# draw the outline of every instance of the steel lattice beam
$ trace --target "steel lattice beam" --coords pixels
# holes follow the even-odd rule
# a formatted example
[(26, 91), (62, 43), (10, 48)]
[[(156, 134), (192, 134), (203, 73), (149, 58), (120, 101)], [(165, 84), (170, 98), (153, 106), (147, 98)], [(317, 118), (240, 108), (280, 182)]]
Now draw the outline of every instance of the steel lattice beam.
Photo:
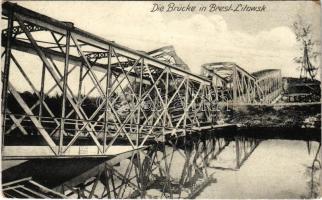
[[(92, 156), (100, 156), (109, 155), (108, 151), (119, 138), (127, 138), (127, 144), (134, 149), (144, 146), (146, 141), (151, 137), (159, 137), (167, 134), (188, 133), (214, 121), (214, 116), (211, 109), (212, 94), (209, 80), (191, 73), (145, 54), (135, 51), (76, 28), (72, 23), (61, 22), (11, 3), (5, 2), (3, 6), (3, 15), (12, 21), (17, 22), (19, 26), (9, 27), (2, 34), (2, 41), (10, 41), (9, 46), (4, 46), (7, 53), (12, 49), (35, 55), (44, 65), (38, 66), (41, 70), (41, 86), (39, 91), (32, 79), (26, 71), (28, 64), (16, 60), (14, 53), (9, 54), (8, 61), (13, 60), (23, 76), (39, 99), (30, 106), (25, 97), (15, 90), (14, 86), (10, 87), (10, 92), (24, 109), (22, 113), (2, 113), (8, 124), (4, 129), (8, 136), (18, 128), (25, 135), (30, 135), (26, 129), (31, 129), (40, 134), (57, 157), (74, 156), (73, 148), (78, 148), (77, 142), (84, 138), (93, 143), (93, 147), (98, 151)], [(61, 92), (61, 113), (57, 115), (45, 100), (55, 89)], [(85, 103), (91, 100), (93, 93), (99, 94), (100, 100), (90, 113)], [(68, 77), (73, 77), (73, 73), (79, 73), (78, 90), (73, 89)], [(45, 81), (50, 78), (57, 84), (45, 92)], [(38, 33), (44, 33), (48, 34), (48, 40), (38, 38)], [(90, 91), (83, 93), (85, 80), (90, 86)], [(124, 114), (120, 113), (120, 109), (125, 106), (131, 108)], [(143, 106), (144, 102), (153, 106), (147, 111)], [(47, 151), (42, 151), (45, 157), (54, 155)], [(10, 62), (6, 62), (5, 66), (10, 69)], [(29, 155), (24, 154), (15, 156), (26, 157)], [(16, 37), (24, 34), (26, 38)], [(29, 154), (35, 157), (42, 156)], [(13, 12), (10, 17), (9, 10)], [(8, 77), (8, 72), (3, 71)], [(56, 126), (50, 125), (55, 122)], [(29, 146), (27, 142), (24, 146)]]

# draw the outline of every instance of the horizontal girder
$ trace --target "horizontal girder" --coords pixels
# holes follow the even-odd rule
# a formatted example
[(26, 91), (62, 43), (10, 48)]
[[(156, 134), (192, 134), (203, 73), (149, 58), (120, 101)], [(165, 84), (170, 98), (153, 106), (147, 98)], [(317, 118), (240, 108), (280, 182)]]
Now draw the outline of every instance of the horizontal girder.
[(251, 74), (236, 64), (231, 62), (220, 62), (216, 63), (209, 63), (202, 65), (203, 70), (203, 74), (207, 77), (212, 78), (213, 86), (215, 91), (219, 95), (220, 91), (216, 91), (217, 89), (226, 91), (222, 98), (225, 102), (230, 100), (236, 103), (251, 103), (260, 102), (265, 103), (270, 102), (276, 98), (280, 94), (282, 85), (281, 84), (281, 71), (276, 69), (268, 69), (257, 72)]
[(177, 72), (194, 78), (199, 81), (204, 82), (208, 82), (209, 80), (202, 77), (186, 71), (185, 70), (171, 65), (167, 63), (154, 58), (146, 54), (131, 49), (100, 37), (88, 32), (75, 27), (70, 23), (62, 22), (57, 20), (41, 14), (15, 4), (9, 2), (5, 2), (2, 7), (3, 9), (2, 11), (3, 15), (8, 17), (9, 10), (13, 10), (15, 14), (25, 21), (36, 25), (48, 30), (65, 35), (69, 31), (77, 37), (81, 41), (87, 44), (95, 46), (104, 50), (108, 50), (110, 45), (111, 46), (127, 53), (133, 54), (134, 56), (139, 57), (145, 58), (145, 59), (158, 67), (164, 68), (165, 67), (169, 67), (175, 73)]
[[(120, 45), (77, 28), (71, 22), (62, 22), (35, 12), (12, 3), (6, 1), (3, 5), (3, 15), (7, 17), (8, 23), (8, 28), (2, 32), (2, 45), (5, 49), (4, 80), (4, 109), (2, 113), (5, 146), (10, 146), (10, 140), (5, 140), (15, 133), (29, 137), (36, 134), (41, 142), (30, 144), (28, 140), (22, 141), (20, 151), (14, 152), (4, 151), (8, 157), (66, 157), (89, 156), (107, 156), (112, 155), (111, 151), (120, 138), (126, 141), (124, 146), (133, 150), (144, 147), (146, 142), (152, 138), (158, 140), (166, 135), (180, 135), (213, 128), (217, 119), (216, 110), (216, 102), (243, 102), (252, 103), (263, 99), (263, 94), (268, 94), (279, 85), (275, 83), (262, 91), (261, 86), (262, 82), (256, 82), (256, 78), (235, 63), (210, 63), (202, 67), (210, 72), (210, 76), (216, 76), (216, 81), (212, 81), (207, 77), (196, 75), (184, 69), (183, 62), (176, 54), (173, 47), (164, 47), (148, 53), (137, 51)], [(10, 79), (9, 68), (14, 68), (22, 75), (22, 79), (31, 90), (31, 94), (18, 92), (15, 86), (15, 80)], [(18, 59), (18, 52), (31, 55), (41, 63), (35, 64), (31, 67), (40, 75), (41, 83), (35, 83), (34, 77), (26, 71), (31, 68), (29, 59)], [(89, 154), (81, 150), (81, 146), (89, 146)], [(41, 156), (33, 152), (33, 145), (40, 150)], [(48, 78), (55, 84), (50, 87), (47, 83)], [(88, 139), (86, 144), (79, 144), (84, 138)], [(55, 90), (57, 97), (52, 97)]]

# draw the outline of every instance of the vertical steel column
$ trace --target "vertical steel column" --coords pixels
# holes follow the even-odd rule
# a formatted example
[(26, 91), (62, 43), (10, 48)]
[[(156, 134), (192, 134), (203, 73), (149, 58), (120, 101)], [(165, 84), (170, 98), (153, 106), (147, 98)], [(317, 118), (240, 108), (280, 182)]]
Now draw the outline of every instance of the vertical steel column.
[(173, 195), (171, 186), (170, 173), (170, 168), (169, 170), (170, 162), (169, 165), (167, 160), (166, 145), (165, 131), (166, 123), (166, 117), (168, 113), (168, 97), (169, 75), (169, 68), (167, 68), (166, 75), (165, 93), (164, 96), (165, 96), (165, 100), (163, 109), (166, 109), (163, 116), (163, 136), (163, 150), (165, 166), (166, 174), (167, 177), (166, 177), (168, 184), (168, 188), (170, 192), (170, 198), (173, 198)]
[(12, 7), (11, 6), (9, 12), (8, 16), (7, 35), (6, 45), (5, 50), (5, 55), (4, 70), (2, 74), (2, 97), (1, 95), (2, 102), (1, 106), (2, 122), (2, 130), (1, 139), (2, 149), (4, 146), (4, 141), (5, 125), (6, 115), (5, 117), (5, 112), (7, 105), (7, 93), (9, 78), (10, 64), (11, 46), (13, 23), (13, 12), (14, 12)]
[(141, 121), (140, 119), (141, 115), (140, 117), (142, 107), (142, 103), (144, 102), (141, 102), (142, 94), (143, 75), (144, 59), (142, 58), (140, 69), (140, 80), (139, 91), (139, 95), (138, 99), (141, 105), (140, 104), (138, 108), (137, 119), (137, 127), (136, 144), (137, 148), (139, 145), (139, 139), (140, 131), (139, 133), (140, 127), (140, 121)]
[[(81, 92), (83, 80), (83, 68), (84, 68), (83, 64), (80, 65), (79, 80), (78, 90), (77, 99), (77, 104), (80, 108), (81, 106), (81, 101), (82, 97), (81, 96)], [(78, 120), (79, 122), (79, 116), (76, 114), (75, 113), (76, 117), (75, 128), (75, 133), (76, 135), (79, 129), (79, 125)]]
[(188, 106), (189, 89), (189, 79), (186, 80), (185, 94), (185, 98), (184, 113), (184, 132), (186, 136), (187, 130), (187, 116), (189, 111), (187, 110)]
[(250, 82), (250, 78), (249, 77), (245, 77), (246, 88), (247, 98), (247, 102), (250, 103), (251, 103), (251, 97)]
[(234, 65), (233, 70), (233, 103), (235, 104), (237, 101), (237, 69)]
[(106, 97), (105, 111), (104, 116), (104, 130), (103, 147), (103, 152), (105, 153), (107, 147), (106, 145), (106, 141), (108, 125), (107, 121), (108, 109), (108, 103), (110, 94), (111, 80), (112, 75), (111, 74), (111, 58), (112, 48), (113, 47), (109, 46), (108, 55), (108, 60), (106, 81), (106, 89), (105, 93)]
[(166, 122), (168, 111), (168, 106), (166, 106), (168, 103), (168, 93), (169, 77), (169, 73), (168, 68), (166, 72), (166, 78), (165, 91), (164, 95), (165, 99), (164, 107), (165, 105), (166, 107), (162, 108), (167, 110), (164, 112), (163, 119), (163, 142), (165, 142), (165, 132)]
[[(216, 97), (216, 98), (217, 103), (219, 99), (219, 95), (217, 85), (219, 85), (218, 82), (219, 82), (219, 78), (218, 78), (215, 76), (212, 78), (215, 79), (215, 86), (214, 84), (212, 88), (214, 89)], [(213, 84), (213, 81), (212, 82)]]
[(40, 94), (40, 98), (39, 113), (39, 120), (41, 123), (41, 119), (43, 114), (43, 109), (44, 93), (44, 88), (45, 76), (46, 72), (45, 74), (46, 70), (45, 65), (44, 63), (42, 69), (41, 81)]
[[(136, 143), (136, 147), (140, 146), (139, 145), (140, 125), (141, 110), (142, 102), (141, 103), (142, 93), (143, 75), (144, 59), (142, 58), (140, 69), (140, 83), (138, 90), (138, 102), (141, 102), (138, 108), (137, 113), (137, 122)], [(143, 170), (143, 166), (141, 163), (140, 151), (138, 151), (137, 154), (136, 159), (137, 157), (137, 166), (135, 166), (139, 169), (138, 172), (138, 178), (137, 176), (139, 191), (140, 189), (140, 196), (142, 199), (146, 196), (144, 196), (145, 186), (146, 182), (145, 184), (143, 176), (144, 171)]]
[(66, 51), (64, 67), (63, 87), (62, 96), (62, 105), (61, 120), (59, 144), (59, 153), (60, 155), (63, 151), (63, 138), (65, 126), (64, 122), (65, 122), (66, 103), (66, 96), (67, 90), (66, 92), (67, 86), (68, 76), (69, 58), (70, 39), (71, 35), (70, 30), (67, 30), (66, 39)]
[(215, 113), (213, 109), (214, 109), (214, 102), (216, 102), (216, 103), (218, 102), (213, 100), (213, 95), (211, 89), (212, 89), (210, 84), (207, 88), (208, 88), (208, 97), (210, 101), (210, 105), (209, 103), (210, 109), (210, 113), (209, 115), (210, 119), (209, 121), (211, 122), (211, 126), (215, 124), (214, 117), (215, 117), (214, 113)]

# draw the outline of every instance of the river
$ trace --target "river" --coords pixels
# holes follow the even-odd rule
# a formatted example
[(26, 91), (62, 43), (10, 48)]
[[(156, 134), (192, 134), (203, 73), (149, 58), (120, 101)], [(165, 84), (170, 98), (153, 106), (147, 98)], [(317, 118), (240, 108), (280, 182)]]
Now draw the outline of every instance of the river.
[[(209, 172), (215, 174), (213, 176), (217, 179), (217, 183), (213, 183), (204, 189), (196, 198), (299, 198), (310, 197), (311, 190), (310, 186), (311, 176), (309, 168), (311, 166), (318, 148), (318, 142), (311, 142), (312, 145), (310, 154), (308, 153), (307, 142), (303, 141), (279, 140), (263, 140), (244, 164), (236, 171), (209, 169)], [(315, 178), (319, 179), (317, 173), (314, 174)]]
[[(167, 145), (164, 150), (152, 151), (150, 160), (141, 151), (141, 164), (145, 163), (141, 178), (146, 188), (143, 198), (172, 198), (182, 198), (215, 199), (268, 198), (280, 199), (293, 198), (293, 199), (317, 197), (320, 179), (319, 175), (321, 167), (316, 163), (317, 170), (312, 174), (312, 164), (319, 147), (319, 143), (315, 141), (270, 139), (264, 140), (237, 137), (229, 138), (215, 138), (211, 137), (206, 140), (198, 139), (191, 139), (183, 146), (178, 143), (176, 147)], [(138, 179), (136, 175), (138, 171), (134, 164), (135, 158), (131, 163), (130, 159), (124, 159), (117, 165), (106, 168), (109, 175), (107, 182), (102, 176), (96, 184), (91, 176), (85, 183), (88, 192), (95, 186), (96, 190), (94, 197), (98, 195), (109, 195), (113, 198), (127, 198), (134, 194), (134, 198), (139, 197), (140, 193), (134, 193)], [(16, 164), (26, 165), (23, 169), (33, 169), (22, 173), (26, 177), (32, 176), (35, 181), (43, 184), (47, 184), (43, 177), (48, 177), (47, 172), (32, 173), (43, 165), (47, 166), (49, 161), (34, 160)], [(81, 166), (96, 161), (92, 159), (81, 159), (70, 161), (64, 159), (55, 161), (59, 163), (52, 169), (59, 170), (66, 166), (76, 170), (75, 166)], [(53, 180), (60, 179), (64, 180), (66, 173), (62, 173), (54, 178), (50, 176)], [(105, 186), (108, 182), (108, 188), (122, 188), (107, 193)], [(11, 167), (7, 164), (13, 161), (2, 162), (4, 170)], [(238, 167), (237, 157), (246, 158)], [(14, 175), (22, 170), (18, 168), (7, 174)], [(74, 192), (70, 197), (77, 198), (79, 194)], [(244, 149), (252, 149), (245, 154), (242, 153)], [(165, 176), (167, 170), (166, 163), (169, 170), (169, 176)], [(151, 161), (148, 166), (143, 160)], [(132, 184), (126, 184), (128, 179)], [(236, 143), (240, 145), (237, 149)], [(238, 157), (236, 152), (240, 152)], [(81, 183), (78, 187), (83, 187)], [(67, 190), (65, 194), (71, 192)]]

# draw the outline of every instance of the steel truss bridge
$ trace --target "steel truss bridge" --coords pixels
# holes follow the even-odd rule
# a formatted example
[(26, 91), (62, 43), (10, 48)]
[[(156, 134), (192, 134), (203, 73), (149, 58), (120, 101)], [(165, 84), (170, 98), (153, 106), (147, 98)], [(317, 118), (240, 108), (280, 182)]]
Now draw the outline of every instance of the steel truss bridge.
[[(8, 26), (2, 33), (3, 60), (2, 75), (3, 86), (2, 93), (2, 160), (7, 161), (24, 159), (28, 162), (4, 171), (6, 184), (3, 188), (5, 195), (15, 197), (52, 197), (71, 196), (75, 197), (118, 198), (146, 197), (146, 190), (153, 188), (162, 188), (162, 195), (170, 198), (192, 197), (212, 179), (204, 168), (232, 142), (236, 151), (236, 162), (231, 169), (238, 169), (256, 147), (261, 140), (241, 138), (220, 139), (215, 134), (223, 128), (229, 128), (233, 126), (216, 124), (218, 105), (222, 103), (272, 103), (281, 93), (281, 72), (277, 70), (265, 70), (251, 74), (234, 63), (214, 63), (203, 65), (203, 75), (199, 76), (188, 71), (185, 63), (176, 55), (171, 47), (162, 48), (148, 53), (136, 51), (77, 28), (71, 22), (62, 22), (14, 4), (7, 2), (3, 4), (2, 18)], [(171, 164), (175, 151), (183, 160), (184, 164), (179, 177), (173, 177)], [(21, 168), (33, 169), (20, 177), (16, 174)], [(18, 88), (19, 83), (27, 87), (33, 92), (21, 92)], [(206, 183), (198, 183), (200, 176), (208, 177)]]
[(236, 104), (245, 103), (258, 103), (260, 104), (273, 103), (276, 98), (281, 94), (282, 90), (282, 80), (281, 71), (276, 69), (267, 69), (256, 72), (251, 74), (236, 64), (228, 62), (222, 62), (218, 63), (209, 63), (202, 66), (203, 70), (202, 72), (204, 76), (209, 77), (212, 81), (212, 83), (216, 101), (221, 102), (227, 102)]

